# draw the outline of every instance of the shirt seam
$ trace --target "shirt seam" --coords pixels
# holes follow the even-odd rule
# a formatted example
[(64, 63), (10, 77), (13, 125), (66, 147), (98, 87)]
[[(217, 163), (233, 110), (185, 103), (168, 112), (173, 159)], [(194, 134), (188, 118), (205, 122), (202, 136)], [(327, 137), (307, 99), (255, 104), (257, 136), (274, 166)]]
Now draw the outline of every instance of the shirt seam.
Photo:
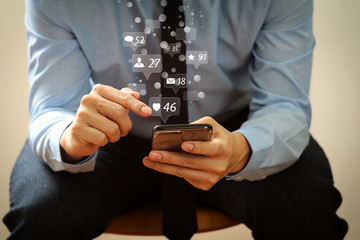
[(268, 64), (288, 64), (303, 58), (307, 57), (313, 53), (315, 46), (315, 38), (313, 38), (313, 43), (310, 49), (306, 50), (307, 51), (301, 54), (282, 61), (273, 61), (266, 59), (262, 57), (258, 54), (257, 54), (255, 50), (252, 50), (252, 53), (255, 58), (260, 60)]
[[(304, 0), (304, 1), (295, 7), (290, 11), (287, 11), (287, 14), (280, 17), (281, 18), (276, 18), (272, 21), (270, 21), (264, 25), (264, 26), (271, 23), (271, 24), (278, 23), (282, 21), (286, 18), (292, 14), (302, 6), (305, 4), (306, 4), (307, 0)], [(272, 5), (273, 1), (273, 0), (271, 2)]]
[(287, 31), (296, 29), (305, 25), (312, 21), (313, 15), (314, 10), (312, 10), (309, 16), (310, 17), (308, 17), (301, 22), (290, 27), (277, 29), (270, 29), (262, 28), (261, 31), (264, 32), (274, 32)]

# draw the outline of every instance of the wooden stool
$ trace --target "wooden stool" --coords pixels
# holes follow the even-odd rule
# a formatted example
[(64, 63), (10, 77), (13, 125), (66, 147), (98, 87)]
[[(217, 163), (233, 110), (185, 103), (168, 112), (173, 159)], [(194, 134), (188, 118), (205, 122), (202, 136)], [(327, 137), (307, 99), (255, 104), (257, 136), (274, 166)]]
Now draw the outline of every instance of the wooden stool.
[[(130, 235), (162, 235), (162, 211), (160, 203), (150, 203), (133, 210), (110, 221), (107, 229), (105, 233), (119, 234)], [(205, 232), (223, 229), (229, 227), (240, 224), (240, 222), (231, 218), (223, 213), (217, 210), (202, 206), (197, 206), (198, 232)]]

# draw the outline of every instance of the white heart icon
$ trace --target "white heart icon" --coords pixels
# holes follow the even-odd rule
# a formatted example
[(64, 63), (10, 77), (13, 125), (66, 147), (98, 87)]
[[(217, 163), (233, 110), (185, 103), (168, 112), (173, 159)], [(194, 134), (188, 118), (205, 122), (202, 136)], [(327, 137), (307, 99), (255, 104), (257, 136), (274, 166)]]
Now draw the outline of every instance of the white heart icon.
[(157, 112), (160, 108), (160, 103), (153, 103), (153, 106), (152, 104), (153, 109)]

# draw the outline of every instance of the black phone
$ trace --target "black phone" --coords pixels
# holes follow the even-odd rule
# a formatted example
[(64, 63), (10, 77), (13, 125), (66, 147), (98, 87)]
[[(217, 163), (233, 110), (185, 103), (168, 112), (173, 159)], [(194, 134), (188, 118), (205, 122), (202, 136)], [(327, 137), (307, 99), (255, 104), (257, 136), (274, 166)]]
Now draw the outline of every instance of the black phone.
[(158, 125), (154, 127), (152, 135), (152, 150), (161, 150), (182, 151), (181, 146), (182, 142), (187, 141), (210, 141), (212, 136), (212, 132), (213, 130), (211, 124), (169, 124), (165, 125)]

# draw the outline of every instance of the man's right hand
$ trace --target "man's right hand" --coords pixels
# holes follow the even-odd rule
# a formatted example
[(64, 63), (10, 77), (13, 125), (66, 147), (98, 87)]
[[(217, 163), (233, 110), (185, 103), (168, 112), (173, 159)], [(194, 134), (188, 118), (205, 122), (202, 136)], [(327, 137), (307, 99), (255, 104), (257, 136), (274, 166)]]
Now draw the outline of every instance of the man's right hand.
[(62, 152), (63, 161), (70, 163), (75, 163), (80, 161), (85, 157), (95, 153), (100, 146), (104, 146), (109, 142), (116, 142), (122, 137), (126, 136), (133, 126), (128, 114), (129, 110), (142, 117), (147, 117), (151, 115), (151, 108), (139, 100), (140, 94), (128, 88), (124, 88), (119, 90), (109, 86), (97, 84), (93, 88), (91, 92), (83, 97), (74, 120), (64, 132), (60, 140), (60, 144)]

